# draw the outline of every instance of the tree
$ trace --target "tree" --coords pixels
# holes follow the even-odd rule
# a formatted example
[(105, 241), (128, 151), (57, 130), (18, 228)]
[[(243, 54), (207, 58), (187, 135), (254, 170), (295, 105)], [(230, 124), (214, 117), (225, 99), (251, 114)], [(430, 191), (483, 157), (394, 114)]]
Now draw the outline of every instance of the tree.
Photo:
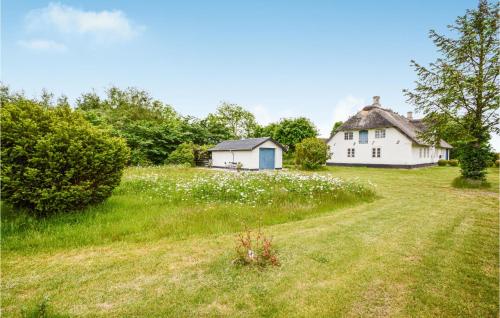
[(311, 137), (313, 138), (307, 138), (302, 141), (296, 145), (296, 154), (295, 161), (297, 165), (306, 170), (314, 170), (319, 168), (325, 164), (330, 155), (329, 147), (326, 143), (321, 140), (317, 138)]
[(106, 92), (106, 98), (101, 98), (93, 91), (83, 94), (77, 100), (77, 110), (83, 113), (86, 119), (96, 126), (110, 128), (116, 136), (120, 136), (126, 139), (127, 143), (131, 150), (130, 164), (137, 165), (159, 164), (163, 163), (170, 153), (175, 150), (177, 146), (191, 137), (188, 130), (184, 134), (185, 121), (172, 107), (152, 98), (147, 92), (136, 88), (128, 88), (124, 90), (111, 86)]
[(499, 49), (497, 15), (499, 7), (499, 3), (489, 4), (485, 0), (481, 0), (476, 10), (467, 10), (466, 14), (457, 18), (454, 25), (449, 26), (450, 31), (459, 35), (455, 38), (447, 37), (431, 30), (429, 36), (437, 47), (442, 56), (426, 67), (412, 61), (412, 65), (417, 73), (418, 79), (414, 90), (403, 90), (409, 101), (425, 115), (425, 122), (429, 129), (421, 135), (426, 140), (435, 144), (451, 126), (461, 138), (458, 143), (458, 152), (461, 165), (462, 176), (469, 179), (484, 180), (485, 176), (485, 170), (488, 164), (489, 140), (491, 133), (499, 133), (499, 103), (498, 99), (499, 91), (497, 80), (499, 73)]
[(232, 138), (238, 139), (251, 137), (254, 133), (257, 125), (254, 115), (240, 106), (235, 104), (231, 104), (224, 102), (219, 106), (214, 114), (209, 114), (207, 120), (211, 126), (221, 126), (228, 130)]
[(318, 135), (318, 131), (314, 124), (308, 119), (304, 117), (300, 117), (296, 118), (291, 118), (283, 119), (278, 123), (278, 127), (276, 129), (274, 138), (283, 145), (284, 145), (290, 150), (295, 151), (295, 145), (300, 142), (306, 138), (312, 137), (316, 137)]
[(279, 126), (279, 123), (275, 122), (276, 123), (269, 123), (268, 125), (264, 126), (262, 126), (258, 125), (255, 132), (254, 137), (270, 137), (274, 139), (275, 139), (276, 131)]
[(335, 122), (333, 127), (331, 131), (330, 137), (332, 137), (337, 131), (340, 126), (342, 126), (343, 122), (344, 121), (338, 121), (336, 122)]
[(194, 150), (195, 146), (191, 143), (181, 143), (175, 150), (170, 153), (167, 160), (166, 159), (166, 163), (171, 164), (185, 164), (190, 166), (194, 166), (195, 165), (195, 161)]
[(2, 135), (1, 162), (1, 183), (2, 199), (16, 207), (24, 208), (36, 214), (43, 215), (59, 212), (65, 212), (83, 208), (90, 204), (101, 202), (111, 195), (112, 191), (119, 183), (125, 165), (128, 159), (129, 151), (123, 139), (111, 136), (109, 132), (95, 127), (86, 121), (80, 113), (73, 111), (62, 99), (54, 108), (46, 101), (39, 102), (18, 97), (1, 101)]

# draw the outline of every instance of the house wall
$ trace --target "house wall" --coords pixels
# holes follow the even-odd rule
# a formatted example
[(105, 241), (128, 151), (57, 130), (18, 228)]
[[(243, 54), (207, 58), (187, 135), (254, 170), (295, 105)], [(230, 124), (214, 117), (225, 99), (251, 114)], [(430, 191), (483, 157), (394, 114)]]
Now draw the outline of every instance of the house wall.
[(226, 151), (212, 151), (212, 166), (217, 167), (225, 167), (231, 162), (241, 162), (245, 168), (252, 169), (251, 166), (254, 166), (253, 162), (253, 158), (252, 151), (232, 151), (234, 152)]
[[(259, 148), (275, 148), (275, 169), (282, 169), (282, 149), (274, 143), (270, 141), (267, 141), (258, 147), (251, 151), (232, 151), (234, 152), (226, 151), (212, 151), (212, 166), (217, 167), (225, 167), (231, 162), (242, 162), (242, 169), (250, 169), (252, 170), (259, 169)], [(232, 159), (234, 154), (234, 160)]]
[[(437, 163), (438, 160), (442, 159), (446, 159), (446, 149), (438, 147), (429, 147), (414, 145), (412, 148), (412, 152), (413, 164)], [(425, 148), (429, 149), (427, 155), (426, 153)]]
[[(328, 141), (332, 155), (326, 163), (333, 164), (353, 164), (386, 165), (409, 166), (431, 164), (436, 163), (439, 159), (440, 154), (444, 160), (446, 156), (446, 150), (442, 148), (426, 147), (418, 146), (405, 135), (395, 128), (385, 128), (386, 132), (385, 138), (375, 138), (375, 129), (368, 129), (368, 144), (359, 144), (359, 131), (353, 131), (353, 140), (344, 140), (344, 131), (338, 132), (333, 138)], [(381, 158), (372, 158), (372, 148), (381, 148)], [(348, 157), (348, 148), (355, 148), (355, 158)], [(428, 155), (424, 155), (424, 148), (429, 148)], [(422, 149), (422, 156), (420, 156), (420, 149)]]
[[(386, 132), (385, 138), (375, 138), (375, 129), (368, 129), (368, 144), (359, 144), (359, 131), (353, 131), (353, 140), (344, 140), (344, 131), (338, 132), (334, 137), (329, 140), (328, 144), (332, 153), (331, 157), (326, 163), (355, 164), (411, 165), (414, 164), (412, 152), (412, 141), (398, 130), (394, 128), (385, 128)], [(381, 158), (372, 158), (372, 148), (381, 148)], [(347, 156), (347, 148), (355, 148), (355, 158)]]

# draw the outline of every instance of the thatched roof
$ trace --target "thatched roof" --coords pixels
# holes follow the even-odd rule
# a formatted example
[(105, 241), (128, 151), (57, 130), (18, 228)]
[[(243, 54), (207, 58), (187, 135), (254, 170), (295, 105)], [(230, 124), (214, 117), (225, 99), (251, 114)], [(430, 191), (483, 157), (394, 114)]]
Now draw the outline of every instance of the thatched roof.
[(264, 137), (260, 138), (253, 138), (237, 140), (230, 140), (224, 141), (218, 144), (214, 147), (208, 150), (211, 151), (233, 151), (252, 150), (267, 141), (270, 141), (274, 143), (278, 146), (283, 149), (283, 146), (269, 137)]
[[(396, 128), (414, 142), (419, 145), (431, 146), (418, 137), (419, 133), (425, 130), (425, 126), (421, 120), (413, 119), (409, 119), (396, 113), (389, 109), (382, 108), (378, 102), (378, 99), (374, 99), (374, 104), (366, 106), (360, 111), (349, 119), (341, 126), (336, 131), (363, 130), (381, 128)], [(446, 141), (442, 140), (440, 142), (440, 147), (445, 148), (453, 148)]]

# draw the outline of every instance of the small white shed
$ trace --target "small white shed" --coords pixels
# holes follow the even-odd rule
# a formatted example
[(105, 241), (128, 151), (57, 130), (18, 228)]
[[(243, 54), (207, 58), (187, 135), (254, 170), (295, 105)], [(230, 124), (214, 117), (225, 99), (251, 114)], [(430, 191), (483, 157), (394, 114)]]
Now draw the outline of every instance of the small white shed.
[(283, 146), (269, 137), (262, 138), (254, 138), (238, 140), (230, 140), (221, 142), (209, 150), (212, 154), (212, 167), (217, 168), (235, 168), (239, 162), (243, 170), (282, 169), (282, 158)]

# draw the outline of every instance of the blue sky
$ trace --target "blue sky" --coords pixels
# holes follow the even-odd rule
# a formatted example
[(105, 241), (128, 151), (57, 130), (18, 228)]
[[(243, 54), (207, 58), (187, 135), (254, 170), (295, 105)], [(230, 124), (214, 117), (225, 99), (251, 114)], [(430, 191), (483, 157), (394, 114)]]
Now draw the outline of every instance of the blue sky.
[[(335, 120), (342, 120), (370, 102), (373, 95), (380, 95), (382, 104), (404, 114), (411, 109), (400, 90), (411, 87), (416, 77), (409, 65), (411, 58), (426, 64), (438, 56), (427, 35), (430, 28), (446, 33), (445, 26), (477, 3), (473, 0), (435, 1), (144, 1), (64, 1), (60, 2), (3, 0), (2, 5), (2, 81), (13, 89), (23, 90), (30, 96), (37, 95), (43, 87), (58, 94), (65, 94), (72, 100), (93, 88), (99, 93), (112, 84), (120, 87), (135, 86), (149, 91), (154, 97), (174, 106), (181, 113), (202, 117), (213, 111), (221, 101), (237, 103), (254, 112), (258, 120), (264, 124), (282, 117), (308, 116), (320, 129), (325, 136)], [(497, 137), (494, 145), (500, 149)]]

